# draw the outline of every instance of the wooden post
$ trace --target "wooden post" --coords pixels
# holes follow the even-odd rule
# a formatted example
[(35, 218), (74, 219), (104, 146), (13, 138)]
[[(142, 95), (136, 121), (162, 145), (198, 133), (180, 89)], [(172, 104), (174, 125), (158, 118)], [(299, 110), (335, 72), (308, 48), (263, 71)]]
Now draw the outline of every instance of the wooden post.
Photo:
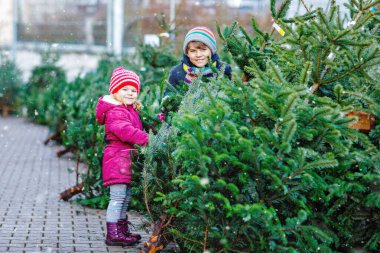
[(2, 115), (4, 118), (9, 116), (9, 112), (10, 110), (9, 106), (5, 105), (2, 105)]

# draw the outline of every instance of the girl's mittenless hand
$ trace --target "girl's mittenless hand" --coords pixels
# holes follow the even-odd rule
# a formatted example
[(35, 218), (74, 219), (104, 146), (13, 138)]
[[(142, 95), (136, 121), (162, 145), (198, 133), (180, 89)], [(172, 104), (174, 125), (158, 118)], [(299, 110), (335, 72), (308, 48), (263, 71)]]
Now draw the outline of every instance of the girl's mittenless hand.
[(137, 110), (141, 109), (143, 106), (141, 102), (140, 101), (136, 101), (133, 105), (133, 107)]

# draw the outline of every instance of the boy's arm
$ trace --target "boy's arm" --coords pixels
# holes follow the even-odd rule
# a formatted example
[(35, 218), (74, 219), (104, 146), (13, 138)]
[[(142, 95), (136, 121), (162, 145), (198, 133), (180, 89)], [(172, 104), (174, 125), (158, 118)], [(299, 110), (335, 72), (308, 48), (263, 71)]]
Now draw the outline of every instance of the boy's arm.
[[(178, 79), (177, 79), (170, 73), (168, 80), (169, 84), (167, 85), (170, 85), (174, 87), (176, 87), (178, 83)], [(172, 92), (170, 89), (171, 88), (166, 87), (164, 93), (164, 97)]]
[(232, 69), (230, 65), (228, 64), (227, 63), (225, 69), (224, 74), (231, 80), (232, 73)]

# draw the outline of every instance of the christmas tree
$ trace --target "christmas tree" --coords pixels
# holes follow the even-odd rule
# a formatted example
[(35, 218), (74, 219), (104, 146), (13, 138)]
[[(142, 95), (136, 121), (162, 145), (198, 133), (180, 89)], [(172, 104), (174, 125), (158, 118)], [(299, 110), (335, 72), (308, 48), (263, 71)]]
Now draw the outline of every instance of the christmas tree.
[[(380, 209), (379, 174), (380, 163), (379, 146), (379, 127), (377, 121), (379, 117), (379, 85), (377, 81), (379, 57), (378, 30), (378, 13), (372, 10), (380, 1), (351, 1), (345, 5), (350, 11), (350, 16), (345, 22), (334, 0), (326, 12), (321, 9), (311, 10), (306, 6), (307, 15), (289, 18), (285, 15), (291, 1), (283, 1), (278, 8), (272, 0), (271, 11), (274, 22), (273, 30), (267, 34), (252, 21), (253, 36), (237, 24), (219, 30), (220, 37), (242, 72), (243, 80), (236, 73), (232, 81), (221, 77), (213, 78), (208, 83), (197, 79), (188, 87), (177, 112), (173, 112), (171, 121), (164, 124), (155, 136), (151, 136), (144, 165), (144, 195), (148, 213), (153, 220), (164, 219), (163, 226), (165, 240), (174, 240), (184, 252), (341, 252), (360, 247), (375, 252), (380, 249), (379, 213)], [(363, 127), (359, 121), (358, 112), (364, 114), (369, 123)]]

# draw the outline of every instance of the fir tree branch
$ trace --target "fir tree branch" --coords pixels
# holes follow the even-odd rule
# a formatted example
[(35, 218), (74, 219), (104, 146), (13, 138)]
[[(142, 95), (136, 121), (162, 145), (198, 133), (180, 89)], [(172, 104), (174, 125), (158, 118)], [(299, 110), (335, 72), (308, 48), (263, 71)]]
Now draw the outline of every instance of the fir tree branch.
[[(301, 185), (297, 184), (296, 186), (291, 189), (285, 194), (280, 193), (271, 197), (272, 198), (266, 199), (261, 200), (265, 203), (270, 203), (274, 200), (280, 198), (286, 198), (293, 193), (296, 192), (300, 191), (299, 187), (297, 187)], [(289, 177), (287, 177), (283, 179), (282, 182), (283, 183), (285, 184), (289, 179), (292, 179)]]
[(275, 30), (274, 26), (271, 31), (270, 36), (267, 36), (269, 37), (265, 40), (263, 45), (260, 49), (260, 51), (264, 51), (266, 47), (269, 43), (269, 39), (271, 35), (272, 36)]
[(374, 6), (377, 6), (375, 5), (380, 4), (380, 0), (377, 0), (373, 2), (364, 7), (363, 10), (367, 10)]
[(281, 117), (284, 118), (294, 106), (295, 105), (295, 101), (296, 101), (298, 97), (295, 93), (291, 94), (286, 102), (285, 107), (283, 107), (283, 109)]
[(292, 120), (288, 125), (285, 130), (283, 136), (283, 142), (285, 143), (289, 143), (292, 138), (293, 137), (297, 127), (297, 124), (295, 120)]
[[(318, 11), (317, 13), (319, 17), (319, 20), (324, 24), (327, 29), (327, 31), (324, 30), (326, 29), (322, 29), (322, 30), (329, 39), (331, 36), (331, 29), (329, 25), (329, 22), (325, 19), (325, 15), (323, 15), (321, 11)], [(317, 23), (316, 24), (317, 26)]]
[(252, 40), (245, 30), (242, 26), (239, 26), (240, 31), (242, 32), (244, 36), (251, 46), (254, 46), (254, 44)]
[(216, 21), (216, 24), (217, 32), (222, 40), (225, 41), (226, 41), (226, 40), (222, 33), (221, 34), (220, 26), (218, 21)]
[(332, 41), (336, 41), (341, 38), (348, 34), (350, 31), (351, 30), (347, 29), (342, 31), (333, 38)]
[[(245, 65), (244, 70), (248, 72), (256, 73), (261, 80), (263, 81), (267, 80), (266, 79), (263, 74), (256, 62), (252, 59), (251, 58), (249, 62), (253, 65), (253, 69), (251, 66), (246, 66)], [(237, 80), (236, 78), (235, 80)]]
[(353, 92), (348, 92), (344, 91), (341, 93), (351, 95), (362, 99), (363, 100), (364, 100), (369, 103), (373, 105), (379, 105), (376, 102), (363, 95)]
[(270, 7), (271, 13), (273, 18), (277, 16), (275, 5), (276, 5), (276, 1), (274, 0), (270, 0)]
[(302, 36), (300, 33), (299, 40), (298, 38), (300, 48), (302, 52), (302, 54), (304, 58), (305, 62), (306, 61), (308, 60), (305, 48), (303, 48), (302, 37)]
[(263, 112), (266, 112), (268, 116), (270, 116), (271, 119), (275, 121), (277, 121), (276, 115), (274, 115), (270, 109), (262, 100), (259, 99), (255, 102), (259, 105)]
[[(334, 167), (338, 165), (338, 162), (335, 160), (321, 160), (317, 161), (311, 162), (304, 166), (303, 169), (304, 170), (312, 169), (316, 168), (320, 169), (325, 168), (330, 168)], [(290, 177), (294, 177), (297, 175), (295, 174), (294, 174)]]
[[(261, 37), (265, 38), (265, 34), (260, 30), (254, 18), (252, 18), (251, 21), (252, 29), (253, 27), (254, 31), (256, 31)], [(250, 37), (248, 36), (247, 36), (245, 37)], [(253, 43), (250, 44), (253, 45)]]
[(360, 69), (364, 63), (362, 63), (358, 65), (353, 67), (353, 68), (342, 74), (331, 79), (320, 82), (319, 85), (323, 85), (334, 82), (342, 78), (343, 78), (352, 73), (358, 69)]
[[(255, 121), (255, 120), (251, 111), (249, 107), (249, 102), (248, 97), (246, 92), (243, 92), (243, 95), (244, 103), (246, 107), (246, 111), (248, 114), (253, 127), (255, 127), (256, 126)], [(241, 81), (238, 81), (236, 82), (239, 87), (243, 90), (242, 83), (239, 82)]]
[[(289, 176), (284, 178), (281, 182), (285, 184), (288, 181), (294, 179), (297, 175), (301, 174), (304, 170), (314, 169), (315, 168), (329, 168), (334, 167), (338, 165), (338, 162), (335, 160), (327, 160), (325, 161), (315, 161), (308, 164), (300, 168), (293, 174)], [(290, 192), (285, 195), (289, 195)]]
[(301, 2), (308, 13), (310, 13), (310, 11), (304, 2), (304, 0), (301, 0)]
[[(169, 218), (167, 222), (161, 227), (164, 228), (165, 228), (169, 226), (172, 221), (174, 217), (174, 214), (172, 214)], [(178, 206), (179, 200), (178, 199), (174, 206), (176, 209)]]
[(280, 18), (283, 18), (286, 14), (287, 10), (288, 10), (292, 0), (285, 0), (280, 7), (280, 8), (275, 18), (276, 20)]
[(319, 87), (319, 70), (321, 62), (321, 55), (320, 55), (321, 53), (319, 49), (318, 52), (316, 67), (315, 72), (314, 83), (318, 84)]
[(144, 166), (143, 173), (143, 190), (144, 202), (146, 209), (147, 212), (151, 220), (153, 220), (153, 216), (150, 210), (150, 209), (148, 201), (148, 187), (147, 172), (145, 167)]
[(324, 129), (322, 133), (320, 134), (317, 142), (315, 142), (314, 148), (317, 148), (320, 143), (321, 143), (327, 132), (327, 129)]
[(326, 108), (323, 108), (318, 112), (313, 115), (309, 120), (309, 121), (305, 123), (304, 128), (305, 128), (312, 122), (313, 122), (314, 119), (321, 115), (323, 115), (327, 114), (331, 112), (331, 109), (328, 107), (324, 107)]
[[(315, 85), (315, 86), (311, 91), (311, 93), (314, 93), (319, 87), (321, 85), (328, 83), (333, 82), (342, 78), (356, 70), (360, 68), (363, 64), (361, 64), (348, 72), (338, 77), (319, 83), (318, 82), (318, 73), (320, 58), (319, 51), (318, 54), (318, 62), (317, 60), (318, 67), (316, 70), (316, 77), (315, 82), (313, 86)], [(360, 10), (355, 17), (351, 23), (350, 21), (347, 31), (340, 34), (335, 38), (331, 41), (335, 41), (339, 38), (342, 37), (346, 34), (351, 30), (355, 28), (354, 27), (357, 22), (363, 14), (363, 10)], [(330, 68), (327, 65), (321, 75), (321, 80)], [(356, 28), (354, 29), (361, 27), (363, 23), (363, 21), (360, 25), (356, 26)], [(379, 1), (380, 3), (380, 0), (376, 0)], [(327, 49), (326, 54), (328, 50)]]
[(300, 84), (305, 85), (308, 83), (309, 77), (309, 71), (311, 67), (311, 63), (308, 61), (306, 61), (306, 63), (304, 67), (301, 72), (300, 79)]
[(278, 69), (273, 62), (274, 61), (269, 61), (269, 65), (271, 68), (274, 74), (274, 77), (278, 80), (275, 80), (283, 86), (287, 83), (286, 82), (282, 77)]
[[(329, 22), (332, 22), (334, 17), (337, 10), (337, 8), (335, 4), (333, 3), (330, 9), (329, 18)], [(339, 13), (338, 14), (339, 16)]]
[(204, 235), (203, 246), (203, 252), (206, 252), (207, 248), (208, 232), (208, 226), (209, 226), (207, 222), (207, 216), (206, 218), (206, 226), (204, 234), (206, 235)]
[(177, 230), (170, 230), (170, 232), (178, 236), (187, 241), (189, 241), (197, 244), (202, 245), (202, 242), (194, 240), (194, 239), (189, 238), (185, 236), (178, 232), (180, 231)]

